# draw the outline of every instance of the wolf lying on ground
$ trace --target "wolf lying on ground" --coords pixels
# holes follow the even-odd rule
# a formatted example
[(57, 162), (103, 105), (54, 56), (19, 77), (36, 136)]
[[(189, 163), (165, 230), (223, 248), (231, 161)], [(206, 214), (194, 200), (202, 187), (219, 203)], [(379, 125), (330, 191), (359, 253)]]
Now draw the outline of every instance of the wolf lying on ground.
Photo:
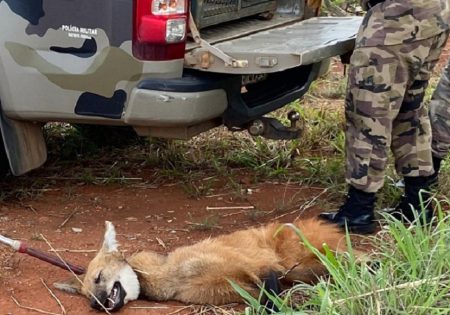
[[(231, 280), (257, 298), (265, 280), (272, 281), (278, 282), (278, 276), (282, 276), (282, 281), (290, 283), (297, 281), (312, 283), (321, 275), (326, 274), (326, 269), (312, 252), (306, 248), (298, 235), (290, 228), (285, 227), (280, 229), (281, 224), (273, 223), (257, 228), (253, 228), (203, 240), (193, 245), (181, 247), (165, 255), (149, 251), (139, 252), (125, 259), (118, 249), (115, 229), (112, 223), (107, 221), (103, 244), (101, 249), (89, 265), (81, 283), (75, 278), (63, 283), (55, 283), (56, 287), (63, 290), (84, 295), (90, 299), (91, 307), (101, 310), (116, 311), (129, 301), (136, 299), (140, 296), (157, 301), (177, 300), (186, 303), (219, 305), (243, 301), (231, 285)], [(334, 227), (316, 220), (298, 220), (293, 223), (299, 228), (306, 239), (316, 248), (322, 251), (324, 242), (334, 252), (341, 252), (346, 249), (340, 231)], [(277, 291), (275, 284), (268, 288)]]

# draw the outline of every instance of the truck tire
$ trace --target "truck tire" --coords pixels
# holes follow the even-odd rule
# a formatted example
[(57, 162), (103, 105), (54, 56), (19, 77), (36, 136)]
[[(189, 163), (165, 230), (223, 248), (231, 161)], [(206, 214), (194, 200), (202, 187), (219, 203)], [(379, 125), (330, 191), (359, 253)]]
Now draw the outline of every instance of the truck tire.
[[(5, 146), (3, 140), (3, 136), (1, 130), (0, 131), (0, 180), (2, 180), (5, 175), (10, 171), (10, 167), (9, 162), (6, 151)], [(1, 109), (1, 100), (0, 102), (0, 111)]]
[(10, 171), (10, 167), (8, 158), (6, 152), (2, 136), (0, 131), (0, 180)]

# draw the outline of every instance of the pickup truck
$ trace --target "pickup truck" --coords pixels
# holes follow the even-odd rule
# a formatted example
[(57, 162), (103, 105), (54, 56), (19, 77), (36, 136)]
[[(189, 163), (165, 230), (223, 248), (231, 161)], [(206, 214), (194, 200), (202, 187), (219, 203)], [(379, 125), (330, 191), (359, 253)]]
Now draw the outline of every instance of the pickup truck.
[[(295, 126), (285, 126), (278, 121), (265, 115), (301, 97), (320, 73), (324, 61), (333, 56), (344, 55), (352, 51), (356, 34), (361, 21), (359, 17), (317, 17), (318, 9), (308, 6), (308, 0), (27, 0), (0, 0), (0, 119), (1, 135), (0, 154), (14, 175), (21, 175), (42, 165), (48, 156), (42, 129), (46, 122), (61, 122), (97, 125), (130, 126), (141, 136), (187, 139), (222, 124), (233, 130), (249, 130), (252, 135), (260, 135), (276, 139), (291, 139), (299, 136)], [(298, 118), (294, 113), (290, 118), (294, 121)]]

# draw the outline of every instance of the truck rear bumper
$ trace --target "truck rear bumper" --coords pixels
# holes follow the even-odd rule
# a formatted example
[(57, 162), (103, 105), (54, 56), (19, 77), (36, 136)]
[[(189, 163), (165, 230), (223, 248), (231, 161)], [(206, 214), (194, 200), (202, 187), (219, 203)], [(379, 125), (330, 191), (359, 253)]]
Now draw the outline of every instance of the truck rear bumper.
[(137, 126), (171, 127), (182, 126), (188, 126), (219, 117), (223, 114), (227, 107), (227, 93), (222, 89), (216, 89), (204, 91), (189, 92), (165, 91), (138, 88), (134, 88), (132, 92), (129, 104), (124, 117), (125, 123), (130, 125)]
[(311, 65), (301, 66), (278, 73), (270, 74), (263, 80), (257, 83), (246, 85), (246, 91), (242, 92), (242, 76), (217, 74), (195, 71), (187, 72), (184, 77), (177, 79), (147, 79), (140, 82), (133, 90), (124, 117), (124, 122), (134, 127), (140, 134), (145, 135), (175, 138), (188, 138), (211, 127), (213, 120), (215, 125), (224, 124), (230, 128), (246, 128), (252, 121), (285, 105), (301, 97), (308, 89), (311, 82), (315, 80), (321, 67), (321, 62)]
[(140, 135), (169, 138), (187, 139), (201, 132), (205, 131), (222, 123), (221, 117), (228, 107), (228, 99), (225, 82), (228, 78), (221, 76), (208, 74), (192, 75), (188, 73), (181, 78), (175, 79), (146, 79), (142, 81), (132, 90), (129, 102), (124, 114), (124, 123), (133, 126)]

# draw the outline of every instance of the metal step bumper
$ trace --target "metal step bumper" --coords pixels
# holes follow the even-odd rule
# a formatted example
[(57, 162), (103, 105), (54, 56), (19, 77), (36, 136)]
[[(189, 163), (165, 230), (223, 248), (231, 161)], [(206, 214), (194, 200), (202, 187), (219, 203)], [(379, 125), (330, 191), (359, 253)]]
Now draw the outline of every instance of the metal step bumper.
[(361, 17), (318, 17), (285, 25), (279, 26), (259, 32), (223, 41), (216, 39), (216, 43), (207, 40), (211, 45), (198, 46), (194, 48), (190, 47), (185, 56), (185, 67), (210, 72), (233, 74), (247, 74), (274, 73), (297, 67), (316, 63), (333, 56), (343, 55), (354, 49), (354, 41), (362, 19)]

